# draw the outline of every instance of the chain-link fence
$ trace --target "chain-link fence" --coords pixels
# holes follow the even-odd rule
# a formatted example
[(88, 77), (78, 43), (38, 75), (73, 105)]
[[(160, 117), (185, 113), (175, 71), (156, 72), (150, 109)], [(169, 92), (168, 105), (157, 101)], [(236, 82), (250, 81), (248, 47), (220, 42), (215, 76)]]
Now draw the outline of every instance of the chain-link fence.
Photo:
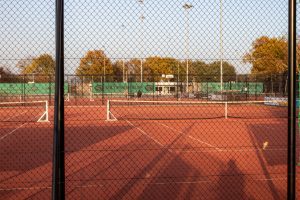
[[(245, 1), (218, 0), (214, 1), (169, 1), (137, 0), (71, 1), (67, 0), (64, 9), (65, 53), (64, 57), (65, 151), (65, 181), (66, 199), (287, 199), (287, 156), (288, 108), (288, 4), (285, 0)], [(24, 1), (1, 1), (0, 29), (0, 196), (4, 199), (51, 199), (53, 132), (55, 81), (55, 1)], [(297, 39), (297, 50), (300, 45)]]

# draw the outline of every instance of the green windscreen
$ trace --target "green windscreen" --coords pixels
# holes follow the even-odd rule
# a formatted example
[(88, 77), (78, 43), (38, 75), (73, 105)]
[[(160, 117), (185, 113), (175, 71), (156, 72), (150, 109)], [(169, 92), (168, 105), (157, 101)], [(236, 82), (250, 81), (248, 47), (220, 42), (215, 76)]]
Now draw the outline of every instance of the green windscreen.
[[(55, 91), (55, 84), (53, 83), (0, 83), (0, 94), (5, 95), (49, 95), (49, 94), (53, 95)], [(67, 93), (68, 93), (68, 83), (65, 83), (64, 86), (64, 92)]]
[(140, 91), (145, 94), (146, 93), (153, 93), (155, 90), (155, 84), (152, 82), (142, 82), (144, 83), (136, 82), (131, 82), (127, 83), (121, 82), (107, 82), (103, 83), (99, 82), (93, 82), (92, 87), (92, 92), (95, 94), (99, 93), (110, 94), (130, 93), (136, 93), (139, 91)]

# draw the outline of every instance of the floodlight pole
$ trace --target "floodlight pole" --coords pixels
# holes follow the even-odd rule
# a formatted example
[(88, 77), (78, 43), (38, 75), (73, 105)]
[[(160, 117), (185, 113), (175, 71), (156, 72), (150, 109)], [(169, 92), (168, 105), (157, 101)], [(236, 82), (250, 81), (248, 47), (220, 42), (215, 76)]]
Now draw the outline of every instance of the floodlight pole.
[(105, 47), (103, 45), (103, 69), (104, 79), (104, 83), (106, 80), (106, 68), (105, 55), (105, 50), (104, 52)]
[(189, 12), (188, 12), (193, 6), (192, 4), (186, 3), (183, 5), (184, 11), (185, 9), (185, 13), (186, 17), (185, 15), (186, 23), (185, 21), (186, 27), (186, 33), (185, 31), (186, 38), (185, 36), (186, 42), (185, 42), (186, 44), (186, 49), (185, 47), (186, 53), (186, 91), (188, 94), (189, 88), (189, 58)]
[(223, 18), (223, 4), (222, 0), (220, 0), (220, 87), (222, 98), (223, 100), (223, 26), (222, 22)]
[(125, 82), (125, 66), (124, 59), (122, 59), (122, 67), (123, 73), (122, 71), (123, 78), (123, 82)]
[(35, 83), (35, 73), (31, 74), (33, 75), (33, 81), (31, 82)]
[(145, 19), (143, 10), (144, 6), (144, 0), (138, 0), (139, 4), (140, 2), (141, 8), (141, 17), (140, 15), (141, 23), (141, 47), (140, 51), (142, 51), (140, 61), (140, 72), (141, 70), (140, 74), (141, 72), (140, 77), (140, 81), (142, 84), (143, 80), (143, 50), (142, 52), (143, 46), (143, 29), (144, 29), (143, 27), (144, 23), (143, 25), (144, 19)]

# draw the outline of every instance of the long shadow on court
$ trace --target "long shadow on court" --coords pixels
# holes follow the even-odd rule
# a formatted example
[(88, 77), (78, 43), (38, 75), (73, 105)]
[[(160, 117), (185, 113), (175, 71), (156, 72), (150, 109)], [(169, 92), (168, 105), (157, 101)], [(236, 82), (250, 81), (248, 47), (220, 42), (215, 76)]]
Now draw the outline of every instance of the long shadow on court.
[[(182, 158), (183, 155), (182, 152), (177, 154), (173, 154), (173, 158), (169, 160), (164, 159), (167, 165), (161, 167), (155, 177), (144, 183), (146, 186), (141, 193), (137, 199), (214, 199), (215, 195), (215, 192), (212, 192), (215, 187), (215, 182), (211, 181), (210, 177), (203, 173), (210, 167), (221, 167), (220, 161), (216, 160), (217, 166), (212, 166), (203, 162), (201, 166), (195, 166), (190, 162), (188, 162)], [(199, 152), (197, 156), (200, 156), (193, 159), (197, 160), (204, 157), (208, 157), (207, 153)], [(186, 146), (183, 148), (191, 148), (190, 146)]]
[[(215, 160), (215, 167), (220, 167), (223, 163), (216, 158), (212, 158), (207, 152), (198, 152), (197, 157), (194, 158), (197, 163), (201, 163), (201, 167), (197, 164), (193, 165), (193, 160), (189, 159), (189, 162), (182, 158), (182, 149), (177, 151), (176, 152), (172, 150), (173, 145), (179, 140), (187, 135), (192, 128), (194, 124), (192, 124), (179, 135), (174, 138), (170, 143), (159, 150), (153, 158), (139, 169), (133, 178), (129, 179), (125, 184), (112, 195), (109, 199), (133, 198), (144, 199), (199, 199), (200, 196), (207, 197), (215, 195), (215, 192), (211, 192), (214, 187), (214, 183), (207, 180), (208, 177), (201, 171), (204, 170), (209, 171), (208, 168), (213, 167), (205, 163), (207, 157), (209, 157), (213, 160)], [(183, 149), (191, 149), (191, 146), (186, 145)]]
[(270, 123), (268, 124), (249, 124), (248, 127), (251, 133), (250, 133), (253, 145), (254, 146), (260, 148), (265, 148), (262, 152), (263, 157), (264, 157), (268, 164), (269, 165), (273, 166), (278, 165), (284, 165), (286, 164), (287, 154), (287, 127), (286, 123), (274, 124), (275, 123)]
[[(36, 127), (31, 127), (27, 128), (24, 126), (13, 133), (4, 139), (0, 141), (0, 147), (1, 151), (0, 156), (0, 171), (26, 171), (43, 165), (52, 161), (52, 152), (53, 130), (52, 128)], [(83, 126), (65, 127), (65, 134), (66, 150), (76, 151), (120, 134), (124, 133), (133, 128), (129, 126), (109, 126)], [(1, 181), (4, 177), (0, 177)]]
[(245, 184), (245, 178), (242, 171), (240, 170), (236, 164), (235, 160), (229, 160), (226, 167), (224, 167), (222, 171), (220, 173), (220, 178), (219, 178), (217, 187), (218, 199), (249, 199), (249, 196), (248, 198), (245, 190), (244, 192)]
[[(264, 175), (268, 181), (267, 182), (270, 191), (274, 199), (280, 199), (278, 190), (277, 190), (275, 185), (269, 172), (266, 164), (271, 165), (284, 165), (286, 158), (286, 150), (282, 151), (276, 151), (277, 148), (286, 148), (287, 144), (286, 135), (287, 131), (283, 124), (252, 124), (248, 126), (249, 130), (251, 131), (249, 135), (253, 144), (253, 146), (261, 148), (265, 143), (265, 150), (261, 151), (256, 151), (257, 156)], [(267, 162), (265, 164), (263, 157)], [(266, 142), (269, 144), (266, 146)], [(276, 148), (274, 149), (272, 151), (272, 148)]]

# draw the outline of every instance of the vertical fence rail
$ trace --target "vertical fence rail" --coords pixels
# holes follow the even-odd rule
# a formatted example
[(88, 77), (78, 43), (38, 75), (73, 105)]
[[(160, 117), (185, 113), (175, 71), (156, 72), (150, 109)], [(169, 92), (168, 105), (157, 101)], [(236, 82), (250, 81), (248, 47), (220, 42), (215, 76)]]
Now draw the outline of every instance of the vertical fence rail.
[(53, 172), (52, 195), (52, 200), (58, 200), (65, 199), (65, 179), (64, 156), (64, 19), (64, 0), (57, 0), (56, 3), (56, 58), (55, 81), (55, 95), (54, 118), (54, 128), (53, 151)]
[(288, 178), (288, 186), (287, 184), (288, 199), (292, 200), (296, 198), (296, 0), (289, 0), (289, 25), (288, 48), (288, 71), (289, 75), (288, 84), (289, 88), (288, 89), (289, 94), (288, 95)]

